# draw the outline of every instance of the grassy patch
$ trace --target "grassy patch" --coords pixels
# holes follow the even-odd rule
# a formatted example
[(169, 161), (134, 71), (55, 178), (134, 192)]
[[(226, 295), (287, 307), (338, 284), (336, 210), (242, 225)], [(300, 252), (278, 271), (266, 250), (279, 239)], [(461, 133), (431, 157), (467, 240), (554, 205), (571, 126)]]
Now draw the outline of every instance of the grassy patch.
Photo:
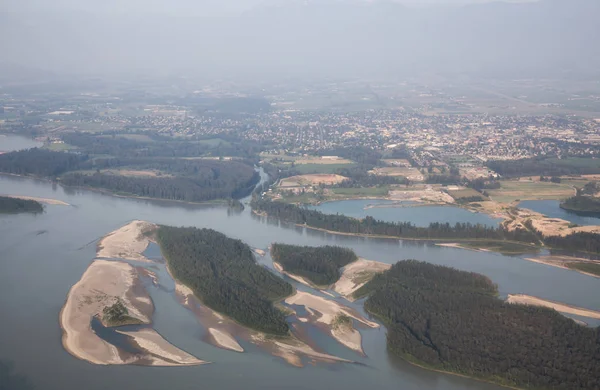
[(473, 241), (461, 242), (460, 246), (471, 249), (482, 250), (486, 250), (499, 253), (506, 254), (522, 254), (536, 252), (538, 251), (538, 248), (529, 245), (512, 242), (492, 241), (487, 241), (483, 240), (481, 241)]
[(355, 164), (312, 164), (302, 164), (296, 165), (294, 169), (302, 174), (310, 174), (314, 173), (318, 174), (322, 173), (325, 174), (332, 174), (336, 173), (338, 169), (349, 168)]
[(352, 196), (375, 196), (384, 197), (388, 196), (389, 190), (389, 186), (384, 186), (380, 187), (376, 187), (356, 188), (333, 188), (332, 192), (337, 195)]
[(588, 263), (569, 263), (567, 264), (568, 268), (600, 276), (600, 264)]
[(559, 183), (528, 181), (521, 181), (511, 180), (509, 181), (501, 181), (501, 189), (488, 190), (490, 197), (494, 200), (499, 202), (508, 203), (518, 200), (559, 200), (567, 198), (574, 195), (574, 190), (567, 184)]
[(225, 147), (231, 146), (231, 143), (227, 141), (223, 140), (219, 138), (213, 138), (215, 139), (210, 139), (195, 141), (196, 143), (200, 144), (205, 145), (212, 148), (216, 148), (222, 145), (223, 146), (227, 146)]

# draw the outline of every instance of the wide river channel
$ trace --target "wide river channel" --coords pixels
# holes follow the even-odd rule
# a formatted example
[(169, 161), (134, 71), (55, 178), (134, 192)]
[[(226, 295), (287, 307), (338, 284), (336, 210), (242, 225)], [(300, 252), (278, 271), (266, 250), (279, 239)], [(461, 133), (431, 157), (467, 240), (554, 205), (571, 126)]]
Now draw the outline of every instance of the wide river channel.
[[(98, 238), (136, 219), (170, 225), (208, 227), (244, 241), (253, 247), (264, 249), (274, 242), (314, 245), (341, 245), (352, 248), (363, 258), (392, 263), (405, 259), (417, 259), (485, 274), (498, 284), (501, 296), (511, 293), (523, 293), (600, 311), (600, 279), (524, 260), (526, 256), (515, 257), (436, 246), (430, 243), (339, 236), (287, 225), (253, 215), (248, 209), (238, 214), (223, 207), (193, 206), (179, 203), (120, 198), (88, 191), (67, 189), (50, 182), (0, 175), (0, 194), (24, 195), (62, 200), (72, 206), (48, 205), (44, 214), (0, 216), (0, 311), (2, 315), (2, 331), (0, 335), (0, 358), (14, 361), (17, 372), (27, 375), (37, 389), (58, 390), (142, 389), (146, 390), (237, 389), (260, 390), (300, 389), (313, 390), (322, 389), (369, 390), (380, 389), (427, 390), (499, 389), (499, 387), (463, 378), (427, 371), (390, 358), (385, 349), (385, 328), (362, 331), (366, 359), (344, 350), (344, 357), (350, 357), (363, 364), (320, 364), (297, 369), (251, 345), (243, 343), (246, 353), (235, 353), (216, 348), (202, 341), (204, 331), (192, 314), (177, 303), (169, 289), (148, 287), (155, 305), (154, 328), (173, 344), (212, 364), (192, 367), (162, 368), (131, 366), (96, 366), (74, 358), (62, 348), (59, 312), (72, 285), (77, 282), (94, 257)], [(439, 208), (436, 212), (440, 222), (446, 222), (446, 211), (453, 212), (452, 208)], [(464, 213), (465, 221), (477, 222), (482, 217), (471, 213)], [(341, 346), (328, 344), (322, 347), (332, 353), (342, 350)], [(411, 216), (413, 222), (420, 224), (418, 211), (424, 208), (416, 208)], [(268, 256), (259, 260), (267, 266), (270, 262)]]

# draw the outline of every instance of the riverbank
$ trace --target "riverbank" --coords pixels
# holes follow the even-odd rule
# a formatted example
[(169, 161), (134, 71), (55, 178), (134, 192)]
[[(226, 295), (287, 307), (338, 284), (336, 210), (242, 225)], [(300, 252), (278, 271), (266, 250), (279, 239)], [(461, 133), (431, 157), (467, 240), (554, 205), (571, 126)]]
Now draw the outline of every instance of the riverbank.
[(557, 302), (546, 300), (536, 297), (521, 294), (515, 295), (508, 294), (506, 302), (513, 304), (519, 304), (542, 307), (553, 309), (559, 312), (600, 320), (600, 311), (596, 311), (592, 310), (569, 305)]

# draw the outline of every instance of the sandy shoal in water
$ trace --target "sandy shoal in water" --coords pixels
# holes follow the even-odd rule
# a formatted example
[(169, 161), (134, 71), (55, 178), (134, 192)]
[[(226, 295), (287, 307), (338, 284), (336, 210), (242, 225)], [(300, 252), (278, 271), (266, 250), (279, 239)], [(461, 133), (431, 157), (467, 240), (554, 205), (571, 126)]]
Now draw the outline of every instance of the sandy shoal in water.
[(535, 297), (526, 295), (509, 295), (506, 301), (513, 304), (520, 304), (550, 308), (562, 313), (571, 314), (594, 319), (600, 319), (600, 312), (596, 311), (564, 304)]
[(142, 253), (146, 250), (151, 240), (144, 234), (156, 228), (156, 225), (143, 221), (136, 220), (110, 233), (101, 239), (98, 245), (97, 257), (102, 258), (118, 258), (127, 260), (144, 261), (150, 262)]
[(334, 284), (332, 289), (352, 302), (352, 294), (363, 286), (375, 276), (376, 274), (381, 273), (391, 268), (390, 264), (382, 263), (361, 258), (343, 268), (340, 279)]

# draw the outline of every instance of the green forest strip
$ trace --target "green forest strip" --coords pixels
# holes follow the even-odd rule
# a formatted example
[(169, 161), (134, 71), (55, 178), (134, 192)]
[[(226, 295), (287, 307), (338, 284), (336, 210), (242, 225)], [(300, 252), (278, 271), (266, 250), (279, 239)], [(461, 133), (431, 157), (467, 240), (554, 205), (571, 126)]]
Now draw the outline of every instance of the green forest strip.
[(0, 196), (0, 214), (7, 214), (30, 213), (42, 213), (44, 209), (42, 204), (34, 200), (28, 200), (9, 197), (4, 197)]
[(293, 290), (291, 285), (256, 263), (250, 247), (239, 240), (233, 239), (211, 229), (183, 228), (160, 226), (157, 233), (157, 240), (171, 272), (176, 279), (193, 290), (194, 294), (208, 307), (233, 319), (244, 326), (273, 335), (287, 335), (289, 330), (284, 313), (274, 307), (274, 302), (292, 294)]
[(355, 297), (368, 296), (364, 308), (383, 321), (388, 328), (387, 345), (390, 352), (409, 361), (428, 368), (469, 376), (503, 385), (531, 389), (585, 389), (600, 388), (600, 330), (584, 327), (550, 309), (505, 303), (496, 297), (497, 287), (485, 276), (413, 260), (398, 262), (390, 270), (378, 275), (355, 293)]
[(350, 249), (334, 246), (313, 247), (281, 244), (272, 244), (271, 250), (271, 254), (274, 260), (281, 265), (286, 272), (308, 279), (312, 283), (317, 286), (328, 286), (338, 281), (340, 277), (340, 268), (341, 268), (359, 259), (354, 252)]
[(409, 222), (396, 223), (380, 221), (368, 216), (363, 219), (359, 219), (337, 214), (327, 214), (290, 204), (269, 201), (255, 197), (251, 204), (254, 211), (260, 215), (265, 215), (302, 226), (333, 233), (381, 238), (395, 238), (407, 240), (417, 240), (461, 242), (467, 242), (471, 247), (476, 248), (478, 241), (482, 243), (481, 247), (506, 253), (505, 246), (512, 243), (516, 253), (523, 253), (526, 246), (533, 249), (540, 247), (540, 239), (545, 246), (557, 249), (596, 254), (600, 254), (600, 235), (595, 233), (578, 232), (565, 236), (542, 236), (541, 232), (535, 230), (530, 223), (526, 224), (526, 229), (507, 230), (503, 226), (497, 227), (489, 227), (484, 225), (467, 223), (457, 223), (453, 225), (446, 223), (432, 223), (427, 227), (418, 227)]
[(439, 240), (466, 241), (473, 242), (479, 240), (490, 242), (496, 241), (501, 242), (509, 241), (530, 245), (538, 239), (528, 230), (519, 229), (514, 231), (509, 231), (502, 228), (489, 227), (481, 224), (459, 223), (452, 225), (448, 223), (433, 223), (426, 227), (418, 227), (409, 222), (397, 223), (380, 221), (368, 216), (363, 219), (359, 219), (337, 214), (327, 214), (294, 205), (255, 199), (252, 203), (253, 210), (261, 214), (265, 214), (292, 223), (326, 231), (355, 235), (359, 235), (420, 240)]

